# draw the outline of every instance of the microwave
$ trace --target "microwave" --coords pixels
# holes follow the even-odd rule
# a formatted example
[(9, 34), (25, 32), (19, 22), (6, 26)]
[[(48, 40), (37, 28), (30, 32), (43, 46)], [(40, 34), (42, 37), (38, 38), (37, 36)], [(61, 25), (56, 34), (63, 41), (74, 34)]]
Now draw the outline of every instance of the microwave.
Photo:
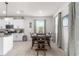
[(15, 27), (12, 25), (6, 25), (6, 29), (13, 29)]

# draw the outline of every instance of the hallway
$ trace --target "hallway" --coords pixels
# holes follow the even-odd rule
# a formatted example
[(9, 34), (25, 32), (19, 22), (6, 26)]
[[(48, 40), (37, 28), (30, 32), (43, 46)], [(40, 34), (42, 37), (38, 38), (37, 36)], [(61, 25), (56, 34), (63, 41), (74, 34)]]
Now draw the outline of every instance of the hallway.
[[(37, 55), (35, 49), (34, 50), (35, 46), (32, 50), (31, 47), (31, 41), (28, 41), (24, 42), (14, 42), (14, 46), (12, 50), (8, 52), (10, 53), (6, 54), (6, 56), (36, 56)], [(46, 56), (64, 56), (64, 51), (63, 50), (56, 47), (54, 43), (53, 44), (51, 40), (51, 47), (53, 48), (49, 49), (49, 47), (47, 47), (48, 49), (46, 53)], [(43, 51), (39, 52), (39, 56), (43, 56), (43, 52), (41, 52)]]

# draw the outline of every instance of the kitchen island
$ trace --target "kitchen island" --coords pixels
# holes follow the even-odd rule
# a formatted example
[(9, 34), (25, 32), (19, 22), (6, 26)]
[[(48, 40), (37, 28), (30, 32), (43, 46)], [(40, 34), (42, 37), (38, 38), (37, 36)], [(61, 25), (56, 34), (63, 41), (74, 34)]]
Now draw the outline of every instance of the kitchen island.
[(13, 35), (12, 34), (10, 35), (0, 35), (0, 55), (4, 55), (8, 53), (13, 47)]

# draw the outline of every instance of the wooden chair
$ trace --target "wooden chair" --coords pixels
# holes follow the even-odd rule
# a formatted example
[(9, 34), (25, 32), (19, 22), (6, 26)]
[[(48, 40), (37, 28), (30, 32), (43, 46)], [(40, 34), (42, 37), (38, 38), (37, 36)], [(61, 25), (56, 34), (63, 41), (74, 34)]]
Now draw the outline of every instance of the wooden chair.
[[(43, 51), (44, 53), (44, 57), (46, 54), (47, 49), (45, 47), (45, 43), (46, 37), (38, 37), (37, 35), (37, 39), (38, 43), (37, 49), (35, 49), (37, 52), (37, 56), (38, 56), (40, 51)], [(40, 41), (40, 39), (41, 39), (41, 40)]]
[(39, 44), (37, 42), (36, 34), (34, 37), (34, 33), (31, 33), (32, 43), (32, 45), (31, 50), (35, 44)]

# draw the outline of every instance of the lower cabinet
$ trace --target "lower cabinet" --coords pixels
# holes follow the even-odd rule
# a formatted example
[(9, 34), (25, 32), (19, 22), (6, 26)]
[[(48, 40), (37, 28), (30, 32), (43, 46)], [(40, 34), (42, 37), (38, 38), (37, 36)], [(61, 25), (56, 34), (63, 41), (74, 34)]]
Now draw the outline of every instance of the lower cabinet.
[(14, 33), (13, 36), (13, 41), (22, 41), (22, 36), (23, 38), (24, 33)]

